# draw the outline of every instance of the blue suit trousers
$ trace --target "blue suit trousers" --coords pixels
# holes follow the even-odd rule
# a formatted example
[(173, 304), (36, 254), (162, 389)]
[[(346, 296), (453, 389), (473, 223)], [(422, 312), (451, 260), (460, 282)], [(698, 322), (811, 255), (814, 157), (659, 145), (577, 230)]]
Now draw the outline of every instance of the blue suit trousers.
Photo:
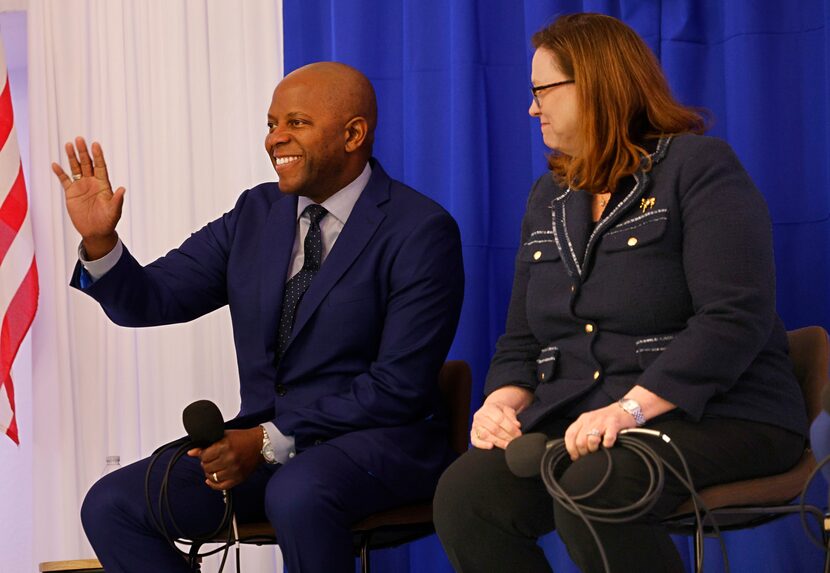
[[(368, 514), (421, 498), (429, 498), (435, 484), (426, 484), (425, 491), (399, 493), (391, 491), (379, 480), (355, 464), (343, 451), (333, 446), (323, 444), (305, 451), (283, 466), (262, 465), (244, 482), (233, 489), (234, 505), (239, 523), (268, 520), (278, 533), (278, 540), (286, 567), (291, 573), (312, 572), (353, 572), (355, 568), (352, 537), (350, 525)], [(149, 462), (147, 458), (104, 476), (88, 491), (81, 513), (84, 530), (107, 573), (121, 573), (155, 571), (174, 573), (190, 571), (185, 559), (176, 552), (152, 524), (145, 498), (145, 475)], [(198, 460), (185, 456), (174, 465), (168, 480), (168, 497), (172, 514), (182, 536), (203, 535), (215, 530), (225, 510), (222, 494), (208, 488)], [(157, 507), (161, 481), (172, 454), (168, 452), (153, 467), (149, 490), (153, 508)], [(173, 523), (167, 521), (168, 530), (175, 531)]]

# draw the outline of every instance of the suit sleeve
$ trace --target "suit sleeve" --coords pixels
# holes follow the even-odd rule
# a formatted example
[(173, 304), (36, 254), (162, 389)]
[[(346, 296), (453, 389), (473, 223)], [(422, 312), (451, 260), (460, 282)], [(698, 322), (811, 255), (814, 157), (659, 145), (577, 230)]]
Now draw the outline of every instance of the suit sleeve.
[(732, 150), (725, 142), (707, 138), (707, 142), (686, 159), (677, 181), (669, 182), (678, 186), (683, 227), (682, 258), (687, 285), (692, 298), (694, 313), (664, 351), (641, 375), (637, 383), (674, 404), (697, 420), (702, 416), (707, 403), (715, 396), (727, 392), (763, 348), (771, 333), (775, 318), (775, 279), (771, 225), (765, 201), (750, 179)]
[(426, 218), (404, 239), (390, 268), (381, 272), (389, 272), (391, 289), (386, 304), (381, 338), (377, 358), (366, 371), (352, 379), (347, 390), (322, 397), (306, 406), (280, 415), (273, 421), (281, 432), (295, 437), (298, 450), (307, 447), (316, 439), (326, 439), (359, 429), (407, 425), (430, 414), (437, 392), (435, 380), (453, 339), (460, 314), (464, 285), (464, 276), (459, 232), (454, 220), (443, 211)]
[(227, 304), (226, 278), (228, 257), (238, 215), (246, 196), (244, 193), (233, 210), (194, 233), (178, 248), (143, 268), (126, 247), (114, 267), (88, 287), (81, 289), (80, 275), (82, 267), (80, 261), (76, 266), (70, 284), (98, 301), (110, 319), (121, 326), (140, 327), (186, 322), (199, 317)]

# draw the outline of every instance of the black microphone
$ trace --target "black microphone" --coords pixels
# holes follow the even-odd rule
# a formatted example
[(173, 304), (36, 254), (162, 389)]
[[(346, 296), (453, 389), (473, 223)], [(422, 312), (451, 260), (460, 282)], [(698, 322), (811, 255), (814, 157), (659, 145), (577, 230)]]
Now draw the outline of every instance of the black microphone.
[(183, 412), (183, 425), (190, 439), (195, 447), (204, 448), (220, 440), (224, 435), (224, 421), (221, 412), (215, 404), (208, 400), (199, 400), (187, 406)]
[[(222, 439), (224, 435), (224, 420), (219, 408), (210, 400), (199, 400), (187, 406), (183, 411), (182, 417), (184, 427), (194, 447), (204, 448)], [(230, 514), (233, 533), (236, 541), (237, 571), (239, 570), (239, 556), (240, 546), (237, 522), (230, 497), (231, 492), (222, 489), (223, 500), (227, 507), (226, 509)], [(212, 477), (216, 480), (216, 475), (215, 471)], [(222, 522), (225, 523), (226, 516)]]
[(512, 440), (508, 445), (505, 451), (506, 462), (511, 472), (518, 477), (527, 478), (538, 476), (541, 472), (541, 462), (546, 450), (559, 440), (549, 440), (544, 433), (529, 433)]

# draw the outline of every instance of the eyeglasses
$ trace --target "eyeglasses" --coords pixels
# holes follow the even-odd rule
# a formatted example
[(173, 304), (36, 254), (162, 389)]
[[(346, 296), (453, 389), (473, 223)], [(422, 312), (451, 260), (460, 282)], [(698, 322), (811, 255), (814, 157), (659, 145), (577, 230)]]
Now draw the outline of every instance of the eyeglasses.
[(530, 87), (533, 99), (537, 106), (537, 107), (541, 107), (541, 104), (538, 95), (540, 91), (556, 87), (563, 85), (575, 83), (576, 80), (570, 79), (553, 83), (537, 86), (532, 85)]

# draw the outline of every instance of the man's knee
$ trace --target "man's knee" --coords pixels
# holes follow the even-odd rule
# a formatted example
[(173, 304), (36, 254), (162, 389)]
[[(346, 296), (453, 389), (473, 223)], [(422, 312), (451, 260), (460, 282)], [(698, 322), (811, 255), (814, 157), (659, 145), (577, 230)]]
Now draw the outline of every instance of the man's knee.
[(122, 494), (117, 486), (117, 481), (113, 479), (113, 474), (108, 474), (97, 481), (86, 494), (81, 507), (81, 521), (88, 538), (92, 541), (98, 531), (110, 528), (120, 510)]

